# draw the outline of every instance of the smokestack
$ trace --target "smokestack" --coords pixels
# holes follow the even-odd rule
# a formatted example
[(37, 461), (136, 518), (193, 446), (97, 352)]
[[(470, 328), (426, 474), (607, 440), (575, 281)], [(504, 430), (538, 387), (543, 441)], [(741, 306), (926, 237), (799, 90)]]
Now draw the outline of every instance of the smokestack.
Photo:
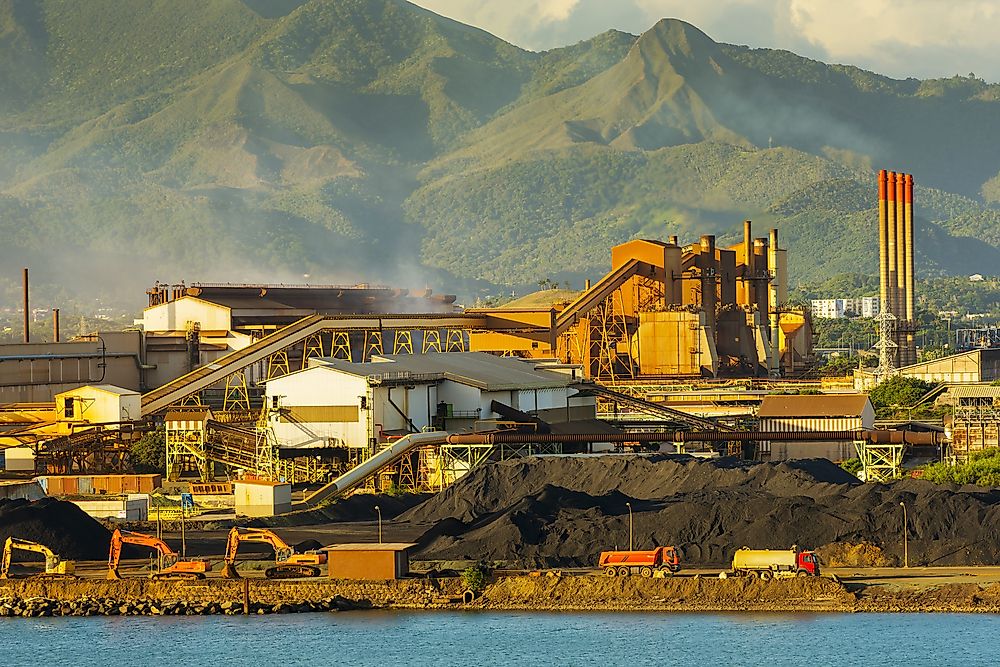
[(676, 235), (672, 235), (668, 237), (668, 243), (671, 245), (678, 245), (678, 236)]
[(743, 292), (746, 296), (744, 302), (748, 305), (752, 304), (757, 295), (754, 294), (753, 267), (753, 239), (752, 226), (750, 220), (743, 220), (743, 265), (745, 268), (745, 279), (743, 282)]
[(886, 191), (887, 197), (887, 242), (886, 246), (887, 256), (887, 280), (888, 312), (897, 315), (898, 311), (897, 289), (896, 238), (896, 200), (895, 195), (896, 173), (890, 171), (888, 174)]
[(904, 284), (906, 296), (905, 311), (907, 321), (914, 321), (914, 239), (913, 216), (913, 180), (912, 175), (906, 173), (904, 189), (904, 225), (905, 279)]
[(24, 343), (30, 343), (30, 319), (29, 296), (29, 291), (28, 268), (23, 268), (23, 333)]
[(60, 310), (57, 308), (52, 309), (53, 317), (53, 342), (58, 343), (60, 342), (60, 327), (59, 314)]
[(590, 279), (586, 279), (585, 282), (585, 290), (589, 290), (588, 291), (591, 289), (591, 281)]
[(769, 236), (768, 265), (773, 277), (769, 287), (769, 293), (768, 297), (772, 352), (772, 370), (780, 373), (780, 318), (778, 298), (778, 232), (777, 228), (771, 228)]
[(905, 346), (908, 364), (912, 364), (917, 362), (915, 339), (914, 315), (914, 240), (913, 217), (913, 179), (911, 174), (905, 174), (903, 203), (905, 278), (904, 282), (905, 300), (905, 311), (907, 323), (905, 337)]
[(715, 235), (702, 235), (700, 239), (701, 251), (711, 255), (714, 259), (715, 243)]
[(905, 213), (904, 198), (904, 173), (898, 173), (896, 181), (896, 253), (897, 275), (897, 290), (898, 296), (896, 316), (901, 319), (905, 319), (906, 285)]
[(888, 234), (887, 211), (887, 171), (883, 169), (879, 173), (878, 192), (879, 238), (880, 298), (880, 307), (882, 311), (890, 310), (888, 286)]

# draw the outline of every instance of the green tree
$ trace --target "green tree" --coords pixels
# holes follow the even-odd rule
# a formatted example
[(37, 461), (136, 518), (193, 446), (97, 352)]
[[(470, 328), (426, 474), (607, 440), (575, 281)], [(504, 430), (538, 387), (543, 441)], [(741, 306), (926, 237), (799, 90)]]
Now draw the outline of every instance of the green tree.
[(162, 473), (165, 469), (165, 434), (163, 430), (158, 429), (144, 435), (130, 447), (130, 456), (133, 469), (138, 473)]
[(897, 406), (907, 407), (913, 405), (921, 399), (928, 391), (937, 385), (914, 378), (899, 376), (894, 376), (880, 383), (870, 394), (870, 399), (876, 409)]

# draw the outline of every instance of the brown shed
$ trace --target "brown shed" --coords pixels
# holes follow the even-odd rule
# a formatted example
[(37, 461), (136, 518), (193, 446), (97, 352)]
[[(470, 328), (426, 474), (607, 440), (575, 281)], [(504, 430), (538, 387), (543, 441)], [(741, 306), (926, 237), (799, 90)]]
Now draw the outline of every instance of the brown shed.
[(417, 545), (410, 543), (351, 543), (331, 545), (322, 549), (328, 554), (328, 577), (338, 579), (373, 580), (391, 580), (403, 578), (409, 574), (408, 551)]

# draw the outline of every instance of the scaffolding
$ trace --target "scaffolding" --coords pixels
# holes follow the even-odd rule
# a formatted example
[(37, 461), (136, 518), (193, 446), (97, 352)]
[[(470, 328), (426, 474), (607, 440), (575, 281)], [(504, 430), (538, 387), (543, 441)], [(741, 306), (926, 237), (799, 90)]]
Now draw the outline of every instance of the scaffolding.
[(875, 444), (865, 441), (855, 441), (854, 446), (862, 466), (863, 475), (866, 482), (877, 482), (884, 483), (899, 479), (902, 475), (902, 464), (905, 445), (901, 443), (895, 444)]

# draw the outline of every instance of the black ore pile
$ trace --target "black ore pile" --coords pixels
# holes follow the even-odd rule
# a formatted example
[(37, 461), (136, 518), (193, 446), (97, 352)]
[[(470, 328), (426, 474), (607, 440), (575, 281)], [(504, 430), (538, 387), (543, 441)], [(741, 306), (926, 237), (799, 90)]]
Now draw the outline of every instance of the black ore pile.
[(794, 544), (807, 549), (837, 542), (868, 542), (901, 559), (902, 500), (910, 518), (910, 563), (938, 565), (995, 564), (1000, 553), (1000, 492), (974, 488), (945, 487), (911, 479), (890, 485), (864, 484), (829, 461), (817, 459), (772, 464), (662, 456), (658, 457), (549, 457), (520, 459), (481, 467), (429, 501), (399, 516), (399, 520), (435, 524), (421, 537), (418, 558), (450, 560), (476, 559), (514, 562), (527, 567), (561, 567), (594, 565), (601, 550), (628, 547), (628, 502), (633, 512), (635, 549), (647, 549), (657, 545), (678, 545), (687, 564), (727, 565), (738, 547), (785, 549)]
[[(34, 502), (0, 499), (0, 547), (9, 536), (40, 543), (51, 549), (63, 559), (84, 560), (107, 560), (111, 534), (105, 527), (72, 503), (48, 498), (44, 498)], [(30, 555), (19, 553), (14, 558), (19, 561), (32, 559)]]

